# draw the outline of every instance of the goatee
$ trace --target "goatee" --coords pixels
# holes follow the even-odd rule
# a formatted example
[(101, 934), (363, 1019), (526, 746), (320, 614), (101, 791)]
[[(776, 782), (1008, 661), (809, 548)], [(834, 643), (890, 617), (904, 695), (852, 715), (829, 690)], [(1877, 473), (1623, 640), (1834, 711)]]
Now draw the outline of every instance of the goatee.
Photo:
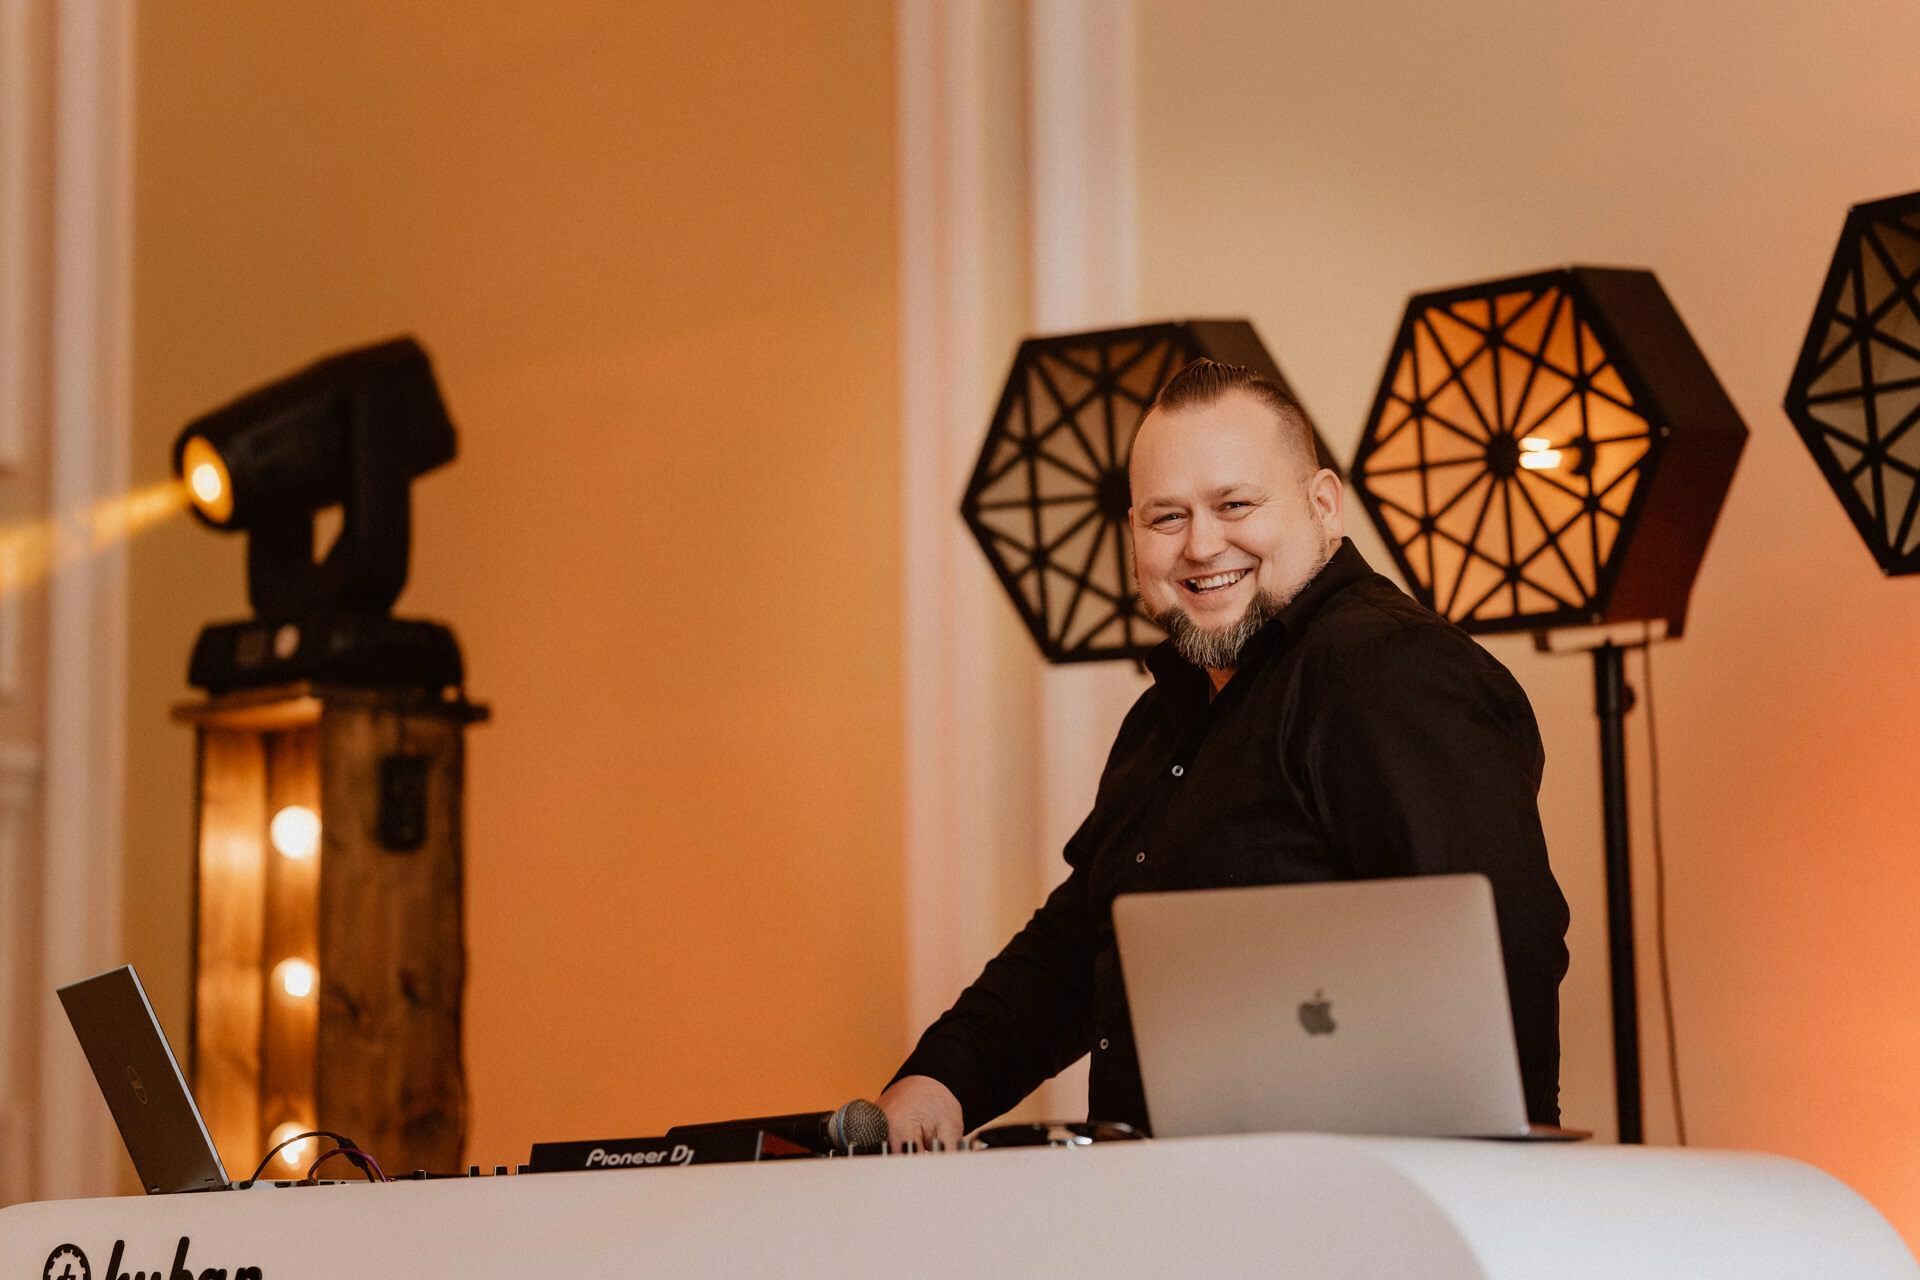
[(1317, 564), (1301, 583), (1283, 595), (1266, 591), (1258, 591), (1241, 616), (1232, 622), (1215, 628), (1201, 628), (1177, 605), (1157, 615), (1149, 615), (1154, 622), (1165, 630), (1179, 655), (1194, 666), (1209, 670), (1223, 671), (1237, 669), (1244, 647), (1309, 585), (1326, 566), (1339, 546), (1339, 539), (1328, 538), (1323, 546)]
[(1238, 619), (1219, 627), (1205, 628), (1195, 624), (1186, 611), (1176, 606), (1153, 619), (1166, 631), (1178, 654), (1193, 666), (1213, 670), (1229, 670), (1237, 668), (1240, 656), (1247, 643), (1286, 606), (1287, 600), (1268, 592), (1259, 592)]

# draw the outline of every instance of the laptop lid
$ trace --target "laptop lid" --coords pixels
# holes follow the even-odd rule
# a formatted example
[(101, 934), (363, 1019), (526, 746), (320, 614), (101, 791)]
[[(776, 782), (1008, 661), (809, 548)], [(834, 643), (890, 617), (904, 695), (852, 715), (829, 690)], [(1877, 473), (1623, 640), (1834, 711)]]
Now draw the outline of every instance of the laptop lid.
[(150, 1193), (194, 1191), (223, 1188), (229, 1181), (202, 1118), (133, 967), (124, 966), (58, 989), (58, 995), (105, 1098), (143, 1186)]
[(1521, 1136), (1528, 1128), (1490, 883), (1480, 874), (1122, 895), (1112, 909), (1152, 1129), (1161, 1137), (1282, 1131), (1419, 1136)]

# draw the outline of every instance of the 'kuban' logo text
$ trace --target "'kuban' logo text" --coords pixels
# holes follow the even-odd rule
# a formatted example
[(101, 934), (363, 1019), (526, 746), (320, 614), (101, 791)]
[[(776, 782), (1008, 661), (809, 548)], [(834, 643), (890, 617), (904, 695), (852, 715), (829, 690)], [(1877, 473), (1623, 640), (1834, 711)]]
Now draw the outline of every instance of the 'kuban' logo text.
[[(233, 1268), (209, 1267), (197, 1272), (187, 1263), (191, 1239), (183, 1235), (179, 1240), (170, 1268), (127, 1272), (123, 1267), (125, 1240), (115, 1240), (103, 1280), (263, 1280), (262, 1267), (251, 1265)], [(50, 1254), (43, 1272), (43, 1280), (94, 1280), (87, 1257), (78, 1246), (63, 1243)]]

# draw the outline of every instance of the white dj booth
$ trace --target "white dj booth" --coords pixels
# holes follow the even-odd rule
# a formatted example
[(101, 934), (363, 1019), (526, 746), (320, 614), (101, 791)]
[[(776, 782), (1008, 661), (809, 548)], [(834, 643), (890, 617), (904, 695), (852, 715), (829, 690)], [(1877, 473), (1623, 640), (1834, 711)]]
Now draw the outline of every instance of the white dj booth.
[(296, 1277), (405, 1276), (428, 1280), (500, 1276), (1088, 1277), (1417, 1277), (1421, 1280), (1762, 1277), (1920, 1277), (1920, 1270), (1894, 1230), (1867, 1202), (1837, 1180), (1802, 1163), (1770, 1155), (1605, 1146), (1284, 1135), (1259, 1135), (1014, 1150), (290, 1188), (24, 1204), (0, 1210), (0, 1280), (151, 1280), (184, 1270), (201, 1280), (289, 1280)]

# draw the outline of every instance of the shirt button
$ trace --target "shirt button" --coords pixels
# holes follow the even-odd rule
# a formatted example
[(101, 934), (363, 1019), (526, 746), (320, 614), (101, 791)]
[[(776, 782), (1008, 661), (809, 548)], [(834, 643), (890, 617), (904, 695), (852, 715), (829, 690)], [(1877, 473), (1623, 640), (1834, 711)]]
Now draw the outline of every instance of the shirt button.
[(1171, 770), (1172, 776), (1177, 778), (1183, 776), (1184, 772), (1184, 767), (1180, 765), (1174, 765)]
[(1136, 863), (1144, 863), (1147, 857), (1146, 852), (1142, 851), (1136, 853)]
[(1107, 1050), (1109, 1047), (1109, 1040), (1106, 1038), (1101, 1038), (1098, 1043), (1098, 1048), (1101, 1050)]

